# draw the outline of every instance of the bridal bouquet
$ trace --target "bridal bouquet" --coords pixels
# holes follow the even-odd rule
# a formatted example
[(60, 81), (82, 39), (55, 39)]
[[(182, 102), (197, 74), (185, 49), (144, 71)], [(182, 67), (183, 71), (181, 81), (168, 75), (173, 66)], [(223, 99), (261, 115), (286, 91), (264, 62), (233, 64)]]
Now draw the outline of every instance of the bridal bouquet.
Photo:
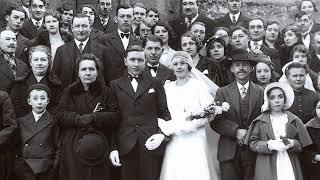
[(219, 104), (221, 103), (217, 102), (218, 103), (214, 102), (205, 107), (200, 113), (195, 114), (191, 114), (189, 117), (190, 120), (205, 118), (211, 117), (215, 115), (220, 114), (229, 110), (230, 106), (227, 102), (222, 102), (220, 106)]

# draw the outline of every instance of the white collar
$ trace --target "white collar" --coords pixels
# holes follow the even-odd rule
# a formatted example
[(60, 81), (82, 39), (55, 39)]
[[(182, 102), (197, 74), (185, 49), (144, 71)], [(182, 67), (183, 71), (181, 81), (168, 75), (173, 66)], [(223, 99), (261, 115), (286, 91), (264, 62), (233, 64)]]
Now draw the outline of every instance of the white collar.
[(121, 37), (121, 33), (128, 34), (129, 34), (129, 39), (131, 34), (130, 31), (126, 33), (122, 31), (119, 29), (117, 30), (119, 35), (120, 39), (123, 39)]
[(236, 20), (237, 23), (240, 15), (240, 12), (236, 13), (238, 14), (233, 14), (229, 13), (229, 16), (232, 22), (233, 16), (235, 16)]
[(238, 82), (237, 81), (237, 85), (239, 92), (241, 92), (241, 88), (244, 87), (246, 88), (246, 93), (248, 91), (249, 85), (249, 81), (244, 85), (243, 85)]
[[(83, 51), (84, 49), (85, 48), (87, 43), (89, 39), (88, 37), (85, 41), (83, 41), (82, 40), (83, 46)], [(79, 41), (76, 39), (74, 39), (75, 42), (78, 48), (79, 48), (79, 46), (81, 42), (81, 41)]]
[(251, 49), (253, 46), (254, 48), (254, 43), (257, 43), (260, 49), (261, 45), (262, 47), (263, 41), (264, 40), (256, 41), (252, 41), (251, 39), (250, 44)]
[(157, 65), (152, 65), (149, 63), (147, 63), (147, 66), (152, 67), (159, 67), (160, 63), (156, 64)]
[(316, 55), (320, 61), (320, 54), (315, 53), (317, 54)]
[(43, 112), (39, 114), (36, 113), (32, 110), (33, 115), (36, 122), (39, 120), (46, 111), (46, 110)]
[[(197, 13), (197, 15), (191, 19), (191, 23), (190, 23), (191, 25), (194, 21), (195, 22), (199, 15), (199, 13)], [(185, 22), (188, 22), (188, 18), (186, 16), (185, 18)]]
[(36, 22), (39, 22), (40, 23), (40, 27), (41, 27), (43, 22), (43, 18), (40, 20), (36, 20), (32, 18), (31, 19), (32, 22), (35, 26)]

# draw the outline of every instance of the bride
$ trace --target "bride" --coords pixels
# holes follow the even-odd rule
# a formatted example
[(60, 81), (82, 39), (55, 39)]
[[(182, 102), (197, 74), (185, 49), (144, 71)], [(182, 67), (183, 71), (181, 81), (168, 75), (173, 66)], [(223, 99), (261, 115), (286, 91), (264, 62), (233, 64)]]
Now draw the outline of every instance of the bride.
[(211, 120), (206, 118), (191, 120), (187, 118), (192, 114), (196, 114), (202, 111), (204, 107), (205, 107), (213, 102), (215, 93), (218, 87), (199, 71), (194, 68), (193, 65), (191, 56), (185, 52), (179, 51), (173, 55), (171, 62), (171, 68), (174, 70), (177, 80), (169, 83), (165, 84), (165, 91), (166, 91), (168, 107), (172, 116), (172, 120), (166, 121), (159, 119), (158, 124), (161, 130), (167, 135), (171, 135), (171, 138), (167, 146), (163, 162), (160, 180), (193, 180), (197, 179), (206, 180), (217, 180), (218, 178), (216, 171), (213, 166), (213, 163), (211, 159), (211, 154), (208, 150), (206, 131), (205, 125)]

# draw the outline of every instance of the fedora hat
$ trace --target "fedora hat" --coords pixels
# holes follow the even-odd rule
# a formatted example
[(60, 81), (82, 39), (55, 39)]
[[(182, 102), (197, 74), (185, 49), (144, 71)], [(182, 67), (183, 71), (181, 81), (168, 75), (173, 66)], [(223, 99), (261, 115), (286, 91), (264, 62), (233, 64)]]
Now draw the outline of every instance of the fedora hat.
[(274, 82), (267, 85), (264, 91), (264, 103), (261, 107), (261, 112), (264, 112), (270, 109), (270, 107), (268, 101), (267, 93), (270, 89), (275, 88), (279, 88), (283, 90), (286, 98), (286, 101), (284, 105), (283, 109), (289, 109), (292, 105), (294, 101), (294, 92), (292, 88), (288, 83), (278, 82)]
[(232, 50), (230, 53), (230, 58), (227, 59), (227, 61), (225, 61), (225, 64), (229, 66), (230, 64), (231, 66), (232, 62), (241, 61), (245, 61), (249, 62), (252, 66), (255, 66), (257, 63), (255, 56), (253, 53), (246, 51), (248, 50), (240, 49), (235, 49), (237, 50)]

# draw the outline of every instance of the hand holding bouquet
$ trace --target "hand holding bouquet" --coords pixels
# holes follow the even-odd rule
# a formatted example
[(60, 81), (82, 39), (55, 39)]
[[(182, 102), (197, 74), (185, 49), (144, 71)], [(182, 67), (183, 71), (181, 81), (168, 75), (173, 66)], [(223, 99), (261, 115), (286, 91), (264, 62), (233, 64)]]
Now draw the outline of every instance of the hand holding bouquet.
[(230, 107), (230, 105), (226, 102), (221, 103), (221, 105), (219, 105), (219, 102), (214, 102), (205, 107), (200, 113), (194, 114), (192, 114), (187, 118), (191, 120), (191, 121), (195, 119), (209, 118), (214, 116), (218, 114), (222, 114), (224, 112), (228, 111)]

